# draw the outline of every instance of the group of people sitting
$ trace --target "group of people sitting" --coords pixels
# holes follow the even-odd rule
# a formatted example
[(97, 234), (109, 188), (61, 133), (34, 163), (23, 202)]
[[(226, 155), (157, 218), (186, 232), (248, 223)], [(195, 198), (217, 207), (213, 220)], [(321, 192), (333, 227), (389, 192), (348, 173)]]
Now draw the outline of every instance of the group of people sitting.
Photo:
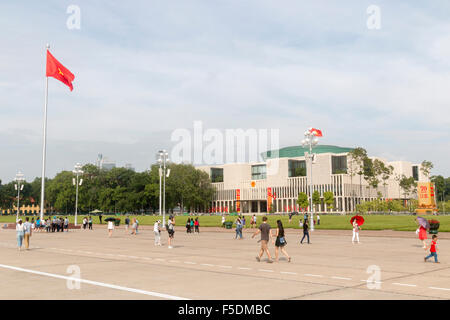
[(186, 224), (186, 232), (189, 233), (196, 232), (194, 233), (199, 233), (199, 224), (198, 217), (194, 219), (195, 218), (188, 218)]
[(36, 221), (32, 217), (31, 223), (31, 227), (34, 233), (35, 232), (40, 232), (44, 230), (46, 230), (46, 232), (64, 232), (64, 230), (68, 231), (69, 223), (69, 221), (67, 217), (63, 218), (64, 217), (58, 217), (54, 216), (53, 218), (49, 217), (45, 220), (38, 217)]

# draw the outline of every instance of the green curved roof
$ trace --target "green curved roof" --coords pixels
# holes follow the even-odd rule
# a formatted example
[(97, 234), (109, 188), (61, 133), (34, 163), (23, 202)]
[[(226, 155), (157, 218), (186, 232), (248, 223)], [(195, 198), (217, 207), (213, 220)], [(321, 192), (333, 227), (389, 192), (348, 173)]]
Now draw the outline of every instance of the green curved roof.
[[(264, 160), (268, 159), (292, 157), (303, 157), (305, 152), (309, 152), (309, 147), (304, 148), (300, 146), (290, 146), (292, 147), (287, 147), (276, 150), (270, 150), (266, 152), (260, 153)], [(353, 150), (353, 148), (340, 147), (336, 146), (328, 145), (318, 145), (313, 147), (313, 152), (317, 154), (324, 153), (333, 153), (337, 154), (342, 153), (347, 153)], [(279, 152), (278, 157), (276, 154), (277, 150)]]

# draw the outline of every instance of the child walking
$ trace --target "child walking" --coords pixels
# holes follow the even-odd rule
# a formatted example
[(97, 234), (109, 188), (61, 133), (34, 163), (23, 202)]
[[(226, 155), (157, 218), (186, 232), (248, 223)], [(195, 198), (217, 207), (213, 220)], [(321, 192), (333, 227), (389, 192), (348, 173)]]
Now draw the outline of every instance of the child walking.
[(432, 257), (434, 257), (435, 263), (440, 263), (438, 262), (437, 251), (438, 251), (437, 246), (437, 235), (434, 235), (433, 234), (431, 243), (429, 247), (426, 248), (429, 249), (430, 249), (430, 254), (424, 258), (424, 262), (427, 262), (428, 259)]

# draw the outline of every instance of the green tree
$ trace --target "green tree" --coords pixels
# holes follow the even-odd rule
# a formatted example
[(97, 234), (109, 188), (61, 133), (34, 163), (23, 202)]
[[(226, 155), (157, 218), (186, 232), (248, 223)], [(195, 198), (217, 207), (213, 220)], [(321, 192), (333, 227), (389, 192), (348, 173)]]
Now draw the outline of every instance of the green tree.
[(409, 177), (409, 178), (404, 175), (403, 175), (401, 180), (400, 181), (400, 187), (403, 191), (405, 204), (407, 201), (407, 199), (415, 189), (417, 187), (417, 183), (415, 181), (413, 177)]
[(367, 157), (367, 152), (364, 148), (358, 147), (350, 151), (348, 155), (350, 160), (349, 167), (351, 167), (349, 172), (351, 180), (351, 184), (352, 183), (352, 179), (355, 174), (359, 175), (360, 181), (360, 192), (359, 196), (361, 199), (362, 195), (362, 177), (364, 173), (364, 161)]
[(300, 208), (304, 208), (305, 209), (309, 206), (309, 202), (308, 195), (306, 193), (302, 192), (301, 191), (298, 195), (297, 204), (298, 204)]
[(324, 199), (324, 203), (325, 203), (327, 207), (327, 211), (334, 208), (334, 196), (333, 192), (329, 191), (325, 191), (323, 195)]
[(315, 207), (316, 212), (317, 210), (317, 206), (321, 204), (321, 199), (320, 192), (316, 190), (315, 190), (312, 195), (312, 200)]
[(392, 176), (394, 169), (393, 165), (385, 166), (384, 163), (381, 172), (381, 180), (382, 178), (385, 194), (385, 198), (387, 195), (387, 180)]
[(433, 166), (432, 162), (425, 160), (421, 163), (420, 169), (423, 174), (428, 178), (429, 178), (431, 171), (432, 170), (434, 166)]

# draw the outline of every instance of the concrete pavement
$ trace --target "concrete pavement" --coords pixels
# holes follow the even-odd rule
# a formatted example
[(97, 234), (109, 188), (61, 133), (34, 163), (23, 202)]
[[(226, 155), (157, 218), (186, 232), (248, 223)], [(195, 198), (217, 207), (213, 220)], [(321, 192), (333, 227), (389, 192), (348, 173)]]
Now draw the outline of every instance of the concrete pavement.
[[(413, 232), (361, 232), (361, 244), (351, 244), (351, 232), (315, 230), (311, 235), (311, 244), (299, 244), (300, 230), (287, 230), (287, 250), (292, 258), (291, 264), (283, 257), (276, 263), (256, 262), (255, 257), (259, 249), (258, 239), (250, 239), (251, 231), (245, 230), (243, 240), (234, 240), (234, 231), (215, 228), (202, 228), (200, 234), (186, 234), (184, 228), (177, 228), (173, 249), (167, 249), (167, 233), (162, 233), (163, 247), (155, 247), (151, 227), (143, 227), (137, 236), (128, 235), (122, 226), (115, 229), (112, 238), (108, 238), (105, 225), (96, 225), (93, 230), (72, 230), (67, 233), (34, 233), (31, 239), (31, 250), (19, 252), (16, 247), (15, 230), (0, 230), (0, 273), (1, 281), (0, 299), (216, 299), (235, 300), (258, 299), (450, 299), (450, 241), (445, 233), (438, 243), (440, 264), (423, 263), (425, 253)], [(82, 279), (79, 290), (73, 279), (74, 275)], [(271, 244), (270, 249), (273, 255), (275, 247)]]

